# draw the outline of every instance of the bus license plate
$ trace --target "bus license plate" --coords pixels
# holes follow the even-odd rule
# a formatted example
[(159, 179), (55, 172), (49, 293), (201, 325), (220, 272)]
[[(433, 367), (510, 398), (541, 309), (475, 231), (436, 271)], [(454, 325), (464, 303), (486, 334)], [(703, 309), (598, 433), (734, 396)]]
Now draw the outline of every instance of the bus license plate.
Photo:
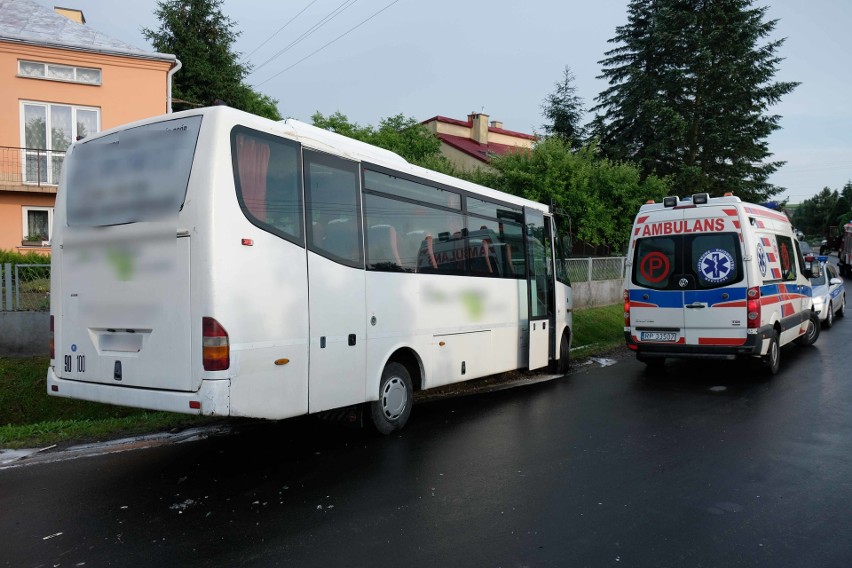
[(677, 332), (641, 332), (640, 339), (643, 341), (674, 342), (677, 340)]

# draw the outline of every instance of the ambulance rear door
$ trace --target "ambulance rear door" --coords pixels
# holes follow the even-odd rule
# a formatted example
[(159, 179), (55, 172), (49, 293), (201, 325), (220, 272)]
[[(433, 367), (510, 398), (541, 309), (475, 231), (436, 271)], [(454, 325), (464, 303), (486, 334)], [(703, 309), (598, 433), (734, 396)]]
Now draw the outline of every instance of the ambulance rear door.
[(699, 207), (684, 209), (684, 230), (682, 247), (683, 271), (679, 278), (679, 286), (683, 289), (685, 342), (689, 345), (708, 346), (742, 346), (747, 339), (746, 300), (747, 284), (743, 251), (743, 236), (737, 208), (733, 206)]
[(630, 334), (638, 344), (684, 344), (684, 330), (683, 290), (678, 285), (677, 275), (681, 272), (681, 235), (674, 232), (675, 228), (681, 226), (683, 219), (683, 209), (667, 208), (638, 216), (634, 228), (634, 252), (629, 276), (630, 280), (628, 288), (630, 307)]

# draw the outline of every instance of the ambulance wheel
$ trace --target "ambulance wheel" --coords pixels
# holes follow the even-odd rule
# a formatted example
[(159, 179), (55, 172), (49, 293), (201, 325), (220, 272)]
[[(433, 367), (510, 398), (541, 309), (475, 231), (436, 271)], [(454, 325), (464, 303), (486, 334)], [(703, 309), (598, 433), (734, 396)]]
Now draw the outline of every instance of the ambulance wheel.
[(379, 433), (387, 435), (402, 428), (406, 423), (410, 415), (414, 392), (410, 375), (406, 367), (400, 363), (393, 361), (387, 364), (382, 374), (379, 390), (379, 400), (369, 403), (371, 421), (373, 426)]
[(824, 322), (826, 329), (830, 329), (834, 323), (834, 317), (835, 317), (833, 304), (834, 303), (830, 302), (828, 308), (827, 316)]
[(816, 313), (811, 312), (808, 323), (806, 333), (796, 338), (795, 342), (797, 345), (808, 346), (813, 345), (819, 337), (821, 328), (819, 317)]
[(778, 373), (780, 366), (780, 350), (779, 339), (777, 331), (774, 331), (770, 339), (769, 349), (763, 359), (766, 371), (769, 375), (774, 375)]

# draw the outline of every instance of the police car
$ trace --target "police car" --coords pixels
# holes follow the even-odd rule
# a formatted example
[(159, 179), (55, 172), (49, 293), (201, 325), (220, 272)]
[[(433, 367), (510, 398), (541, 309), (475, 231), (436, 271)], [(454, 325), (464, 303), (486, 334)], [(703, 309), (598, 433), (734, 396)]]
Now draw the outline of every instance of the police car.
[(845, 313), (845, 291), (843, 280), (839, 275), (836, 267), (832, 264), (827, 262), (828, 256), (820, 256), (815, 259), (820, 263), (822, 269), (817, 276), (811, 278), (814, 309), (825, 328), (829, 328), (833, 325), (835, 317), (843, 317)]

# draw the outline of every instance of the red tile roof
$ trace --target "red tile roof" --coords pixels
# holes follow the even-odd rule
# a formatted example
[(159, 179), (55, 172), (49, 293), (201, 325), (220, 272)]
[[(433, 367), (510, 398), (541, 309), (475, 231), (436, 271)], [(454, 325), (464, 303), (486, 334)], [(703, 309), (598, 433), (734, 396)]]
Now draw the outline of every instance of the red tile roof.
[(439, 133), (437, 135), (440, 140), (448, 145), (461, 151), (485, 163), (489, 163), (492, 156), (501, 156), (513, 152), (528, 152), (528, 149), (509, 145), (490, 143), (486, 145), (480, 144), (474, 140), (468, 138)]
[[(426, 124), (434, 121), (466, 127), (472, 127), (472, 123), (466, 120), (464, 121), (438, 115), (436, 116), (421, 122), (421, 124)], [(502, 134), (529, 140), (534, 140), (537, 138), (533, 135), (489, 126), (488, 130), (491, 132)]]
[[(492, 156), (501, 156), (513, 152), (527, 152), (528, 149), (521, 147), (496, 143), (480, 144), (472, 138), (438, 133), (438, 138), (446, 144), (485, 163), (489, 163)], [(433, 122), (440, 122), (469, 128), (473, 126), (472, 122), (459, 120), (438, 115), (422, 122), (424, 125)], [(533, 135), (488, 126), (489, 133), (500, 134), (526, 140), (537, 140)]]

